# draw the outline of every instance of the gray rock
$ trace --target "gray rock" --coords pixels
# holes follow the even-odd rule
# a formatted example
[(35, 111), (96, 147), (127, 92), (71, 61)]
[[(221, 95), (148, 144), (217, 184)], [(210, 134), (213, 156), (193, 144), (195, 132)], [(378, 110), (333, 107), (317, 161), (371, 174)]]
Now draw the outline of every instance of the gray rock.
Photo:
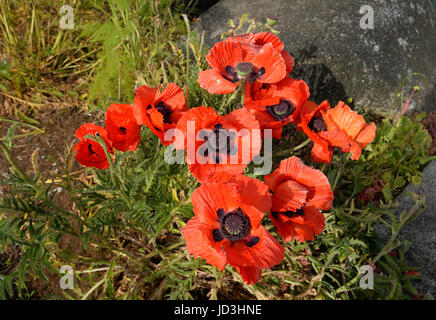
[[(408, 185), (397, 198), (400, 204), (400, 212), (405, 209), (409, 210), (414, 206), (415, 202), (411, 196), (406, 193), (413, 192), (417, 194), (426, 196), (426, 208), (419, 216), (410, 222), (400, 231), (400, 235), (411, 242), (411, 246), (406, 255), (407, 263), (413, 266), (421, 266), (419, 273), (423, 276), (423, 281), (415, 283), (417, 288), (421, 293), (429, 293), (436, 298), (436, 196), (436, 161), (433, 161), (424, 169), (422, 182), (420, 186)], [(378, 234), (385, 234), (385, 230), (377, 228)]]
[[(413, 99), (410, 110), (430, 111), (436, 108), (436, 12), (430, 0), (416, 0), (412, 2), (405, 0), (369, 0), (363, 1), (309, 0), (222, 0), (200, 16), (201, 20), (196, 26), (197, 30), (206, 30), (206, 43), (210, 45), (219, 40), (222, 32), (228, 29), (228, 19), (238, 20), (244, 12), (259, 22), (264, 22), (267, 16), (277, 16), (280, 22), (274, 27), (280, 31), (279, 37), (285, 42), (285, 48), (298, 60), (293, 76), (307, 81), (311, 87), (312, 99), (319, 103), (326, 98), (332, 103), (351, 97), (357, 107), (368, 107), (380, 110), (388, 110), (403, 79), (414, 73), (423, 73), (428, 79), (428, 87)], [(363, 30), (360, 26), (360, 21), (366, 15), (360, 11), (362, 5), (370, 5), (374, 10), (374, 29)], [(405, 91), (407, 98), (414, 85), (425, 86), (422, 77), (414, 76), (406, 82)]]

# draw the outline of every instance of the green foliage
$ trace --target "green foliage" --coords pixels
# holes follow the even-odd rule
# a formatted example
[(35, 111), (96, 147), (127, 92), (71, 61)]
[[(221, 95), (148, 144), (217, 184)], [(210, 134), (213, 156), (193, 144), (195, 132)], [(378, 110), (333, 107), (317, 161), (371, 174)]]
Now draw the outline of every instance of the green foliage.
[(416, 185), (420, 184), (422, 172), (421, 171), (422, 167), (432, 160), (436, 158), (428, 156), (428, 151), (431, 145), (431, 137), (419, 121), (426, 115), (422, 114), (413, 119), (403, 116), (393, 121), (385, 118), (377, 128), (376, 137), (373, 143), (367, 146), (359, 162), (353, 161), (348, 161), (346, 167), (346, 173), (341, 184), (341, 188), (352, 190), (354, 192), (346, 194), (350, 198), (355, 196), (366, 189), (373, 186), (375, 182), (381, 182), (384, 186), (381, 192), (385, 201), (392, 201), (394, 196), (398, 194), (408, 183), (412, 183)]
[[(8, 0), (0, 1), (0, 32), (2, 41), (0, 51), (8, 61), (8, 73), (0, 72), (0, 82), (2, 91), (10, 93), (14, 92), (17, 97), (21, 98), (25, 92), (31, 89), (36, 89), (41, 94), (55, 94), (58, 89), (47, 87), (46, 83), (55, 79), (59, 81), (66, 77), (73, 79), (79, 74), (84, 74), (92, 70), (96, 51), (88, 51), (88, 47), (83, 44), (88, 40), (80, 35), (79, 27), (72, 30), (62, 30), (59, 26), (60, 15), (59, 10), (65, 2), (58, 0), (53, 1), (41, 0), (28, 1)], [(84, 0), (73, 3), (76, 25), (80, 26), (83, 20), (88, 19), (89, 1)]]
[[(93, 5), (104, 15), (104, 22), (91, 23), (83, 27), (82, 36), (89, 37), (91, 46), (100, 46), (98, 57), (99, 65), (88, 92), (88, 102), (90, 106), (105, 109), (111, 102), (133, 102), (135, 84), (139, 77), (153, 81), (150, 85), (157, 86), (160, 82), (159, 75), (166, 72), (165, 66), (172, 58), (168, 53), (176, 39), (184, 29), (180, 19), (172, 14), (170, 8), (174, 1), (170, 0), (160, 1), (155, 0), (143, 2), (144, 1), (108, 0), (107, 5), (101, 5), (101, 1), (94, 1)], [(179, 72), (172, 67), (169, 72)], [(172, 65), (177, 66), (177, 62)]]
[[(72, 150), (67, 150), (63, 164), (63, 173), (49, 179), (39, 173), (30, 178), (17, 166), (11, 154), (16, 138), (15, 129), (24, 123), (36, 133), (41, 133), (37, 123), (15, 122), (1, 142), (2, 149), (14, 172), (13, 178), (2, 183), (9, 188), (0, 203), (0, 243), (2, 247), (18, 243), (23, 253), (19, 266), (0, 278), (0, 294), (12, 294), (14, 284), (20, 292), (26, 287), (26, 281), (33, 275), (51, 281), (59, 281), (59, 266), (66, 264), (74, 266), (77, 284), (73, 290), (64, 290), (46, 298), (69, 299), (187, 299), (203, 298), (314, 299), (407, 299), (418, 295), (410, 281), (415, 277), (403, 273), (414, 269), (404, 264), (404, 253), (409, 247), (399, 236), (400, 229), (420, 213), (425, 201), (417, 196), (415, 207), (398, 215), (394, 214), (395, 208), (389, 200), (409, 182), (418, 182), (423, 165), (428, 162), (429, 137), (417, 119), (403, 117), (393, 122), (387, 119), (379, 124), (375, 141), (367, 147), (360, 161), (349, 161), (347, 155), (335, 155), (332, 164), (321, 168), (328, 177), (336, 192), (334, 207), (326, 216), (326, 230), (311, 242), (301, 243), (294, 241), (282, 243), (285, 248), (285, 259), (271, 270), (264, 271), (262, 279), (253, 287), (242, 284), (240, 276), (230, 265), (222, 272), (187, 253), (181, 231), (186, 222), (193, 215), (190, 197), (197, 184), (188, 171), (186, 165), (168, 164), (163, 160), (166, 149), (150, 131), (143, 127), (141, 144), (136, 152), (116, 153), (116, 160), (108, 170), (87, 169), (78, 177), (71, 172)], [(190, 31), (189, 23), (169, 11), (172, 1), (131, 1), (113, 0), (103, 5), (98, 1), (89, 2), (105, 18), (102, 25), (90, 24), (82, 30), (82, 36), (98, 48), (98, 67), (89, 92), (89, 102), (102, 109), (113, 101), (132, 101), (134, 85), (147, 84), (156, 87), (161, 83), (175, 82), (188, 89), (188, 102), (190, 106), (208, 105), (224, 115), (238, 106), (237, 95), (210, 95), (197, 84), (197, 72), (206, 68), (202, 38)], [(290, 126), (286, 130), (287, 138), (274, 144), (276, 165), (282, 157), (309, 153), (302, 136)], [(359, 287), (360, 267), (369, 264), (378, 268), (375, 290), (368, 292)], [(359, 202), (357, 195), (380, 179), (387, 183), (379, 201)], [(388, 241), (379, 240), (374, 227), (379, 224), (386, 225), (388, 232)], [(68, 236), (72, 242), (80, 244), (81, 251), (61, 245), (61, 239)], [(183, 48), (176, 40), (184, 28), (188, 29)], [(71, 204), (60, 208), (57, 200), (62, 194)], [(270, 221), (264, 219), (267, 229), (280, 239)], [(122, 96), (119, 95), (119, 62), (123, 62), (121, 81)], [(391, 250), (399, 250), (398, 257), (389, 256)]]

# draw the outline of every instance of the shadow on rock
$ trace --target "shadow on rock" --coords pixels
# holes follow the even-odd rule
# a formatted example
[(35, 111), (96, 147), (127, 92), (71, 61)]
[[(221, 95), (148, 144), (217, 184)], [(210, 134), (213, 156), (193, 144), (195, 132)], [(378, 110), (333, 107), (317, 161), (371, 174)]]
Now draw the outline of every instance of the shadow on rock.
[(311, 46), (307, 49), (299, 50), (295, 56), (295, 66), (291, 75), (293, 78), (305, 80), (310, 88), (310, 99), (318, 104), (327, 99), (333, 108), (340, 101), (347, 102), (348, 97), (345, 91), (343, 84), (337, 80), (332, 71), (324, 64), (311, 62), (312, 58), (316, 57), (315, 55), (318, 50), (317, 46)]

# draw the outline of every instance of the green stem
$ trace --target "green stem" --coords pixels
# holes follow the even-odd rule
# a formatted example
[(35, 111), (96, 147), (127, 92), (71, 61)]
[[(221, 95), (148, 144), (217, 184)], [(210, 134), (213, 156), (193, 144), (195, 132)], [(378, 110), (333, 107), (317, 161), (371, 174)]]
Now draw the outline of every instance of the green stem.
[(120, 62), (119, 66), (119, 70), (118, 85), (118, 98), (121, 103), (122, 101), (122, 74), (123, 62)]
[(284, 150), (280, 152), (275, 153), (275, 156), (280, 156), (289, 155), (287, 154), (295, 152), (299, 150), (308, 144), (312, 140), (308, 139), (302, 143), (294, 148), (293, 148), (291, 152), (288, 151), (290, 150)]
[(0, 142), (0, 147), (3, 151), (7, 160), (16, 172), (26, 183), (31, 184), (33, 184), (32, 183), (31, 179), (27, 176), (17, 164), (15, 161), (6, 145), (1, 141)]
[[(221, 112), (227, 103), (228, 106), (239, 94), (240, 88), (240, 85), (232, 94), (228, 99), (224, 99), (224, 97), (219, 109)], [(226, 109), (225, 111), (227, 111)]]
[(343, 160), (343, 154), (344, 153), (340, 152), (340, 163), (336, 177), (332, 188), (332, 191), (336, 190), (337, 185), (339, 180), (342, 175), (345, 164)]
[(245, 93), (246, 79), (244, 79), (240, 81), (241, 100), (241, 106), (244, 107), (245, 103)]
[(185, 90), (186, 104), (189, 109), (189, 97), (188, 93), (189, 75), (190, 54), (190, 50), (189, 45), (190, 47), (191, 36), (190, 23), (188, 18), (186, 14), (182, 14), (185, 24), (187, 28), (186, 52), (186, 65), (185, 84)]
[(310, 140), (312, 139), (308, 139), (306, 140), (302, 143), (295, 147), (292, 151), (293, 152), (297, 151), (304, 147), (305, 146), (312, 141)]

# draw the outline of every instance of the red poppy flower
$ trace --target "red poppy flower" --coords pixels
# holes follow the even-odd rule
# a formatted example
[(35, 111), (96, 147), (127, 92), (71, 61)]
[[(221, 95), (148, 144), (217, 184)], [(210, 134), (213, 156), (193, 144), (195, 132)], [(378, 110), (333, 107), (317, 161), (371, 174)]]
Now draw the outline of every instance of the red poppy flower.
[(105, 142), (109, 153), (114, 154), (112, 146), (112, 142), (108, 138), (105, 128), (96, 125), (92, 123), (86, 123), (79, 127), (76, 132), (76, 137), (81, 141), (75, 145), (74, 151), (76, 152), (75, 157), (78, 162), (82, 165), (88, 167), (94, 167), (100, 169), (105, 169), (109, 167), (109, 163), (104, 150), (102, 146), (98, 143), (90, 139), (85, 138), (86, 135), (91, 135), (95, 136), (100, 135)]
[(256, 81), (263, 83), (274, 83), (283, 79), (286, 75), (286, 68), (285, 61), (279, 52), (276, 51), (271, 43), (267, 43), (263, 46), (245, 45), (235, 42), (227, 41), (223, 41), (215, 44), (206, 57), (207, 62), (212, 69), (199, 72), (198, 79), (201, 88), (208, 90), (211, 94), (224, 94), (233, 92), (238, 86), (241, 79), (247, 79), (250, 84)]
[(251, 33), (227, 38), (223, 41), (238, 43), (244, 45), (249, 45), (248, 48), (250, 50), (257, 50), (267, 43), (271, 43), (274, 49), (281, 55), (284, 60), (288, 76), (292, 71), (295, 63), (293, 58), (284, 48), (284, 43), (280, 40), (278, 36), (273, 34), (269, 32), (262, 32), (258, 33)]
[(330, 109), (330, 104), (326, 101), (322, 102), (319, 106), (313, 102), (307, 101), (299, 113), (298, 125), (314, 143), (312, 150), (312, 156), (315, 161), (327, 163), (331, 162), (333, 151), (333, 147), (339, 147), (344, 152), (352, 152), (351, 160), (359, 160), (362, 149), (375, 138), (375, 124), (366, 125), (364, 118), (353, 111), (341, 101), (334, 109)]
[(106, 112), (106, 118), (105, 123), (109, 138), (112, 142), (114, 148), (123, 152), (128, 151), (135, 151), (140, 141), (140, 128), (133, 114), (133, 109), (131, 105), (125, 104), (111, 104)]
[(165, 139), (165, 133), (169, 130), (175, 128), (178, 121), (186, 110), (185, 99), (183, 91), (175, 83), (170, 83), (162, 92), (153, 88), (142, 86), (136, 91), (136, 95), (134, 100), (133, 111), (135, 117), (139, 125), (146, 125), (161, 141), (163, 145), (170, 145), (173, 141), (173, 139)]
[(220, 116), (211, 108), (201, 106), (187, 111), (177, 124), (177, 128), (184, 136), (184, 141), (180, 141), (176, 140), (175, 145), (178, 150), (184, 149), (188, 151), (186, 159), (190, 172), (197, 178), (200, 183), (223, 181), (227, 178), (236, 175), (242, 174), (245, 168), (248, 164), (261, 150), (261, 139), (259, 123), (252, 114), (248, 110), (243, 108), (234, 110), (233, 112), (224, 116)]
[(375, 123), (366, 124), (364, 117), (352, 110), (344, 102), (339, 102), (336, 107), (326, 112), (326, 123), (328, 131), (333, 131), (340, 130), (345, 133), (345, 134), (349, 140), (351, 157), (352, 160), (359, 160), (362, 150), (370, 143), (375, 139), (376, 127)]
[(289, 241), (294, 238), (301, 242), (314, 239), (314, 235), (318, 234), (324, 230), (325, 224), (324, 216), (319, 210), (328, 210), (332, 207), (333, 195), (328, 178), (321, 171), (305, 165), (296, 157), (292, 157), (280, 162), (279, 168), (269, 175), (264, 177), (264, 181), (271, 189), (273, 193), (272, 198), (271, 218), (279, 233), (285, 241)]
[(236, 176), (228, 183), (213, 183), (201, 186), (192, 193), (192, 200), (195, 217), (190, 220), (182, 230), (188, 252), (196, 257), (205, 258), (206, 262), (215, 266), (220, 270), (224, 270), (226, 264), (232, 265), (240, 274), (243, 280), (248, 284), (256, 283), (260, 277), (262, 269), (272, 267), (280, 262), (284, 256), (284, 249), (274, 237), (260, 224), (265, 212), (269, 210), (271, 203), (271, 198), (268, 187), (261, 181), (244, 176)]
[(245, 98), (245, 107), (251, 111), (259, 122), (262, 129), (273, 129), (273, 138), (280, 139), (281, 137), (282, 127), (292, 122), (309, 97), (310, 93), (308, 85), (302, 80), (297, 80), (287, 77), (276, 84), (261, 84), (259, 83), (247, 84)]

